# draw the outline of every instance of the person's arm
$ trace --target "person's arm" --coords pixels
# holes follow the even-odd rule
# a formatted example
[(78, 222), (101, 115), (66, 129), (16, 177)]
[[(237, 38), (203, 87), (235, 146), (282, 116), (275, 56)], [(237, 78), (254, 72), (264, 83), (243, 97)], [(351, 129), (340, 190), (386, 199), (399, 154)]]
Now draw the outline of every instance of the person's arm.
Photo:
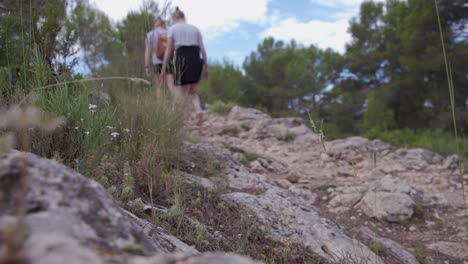
[(145, 56), (144, 54), (145, 70), (146, 76), (149, 77), (150, 75), (151, 63), (150, 65), (151, 49), (151, 42), (147, 40), (145, 42)]
[(170, 37), (169, 36), (167, 40), (166, 49), (164, 55), (162, 67), (159, 81), (161, 85), (163, 81), (166, 74), (167, 69), (167, 65), (170, 58), (170, 56), (174, 49), (174, 42), (172, 38)]
[(209, 78), (209, 68), (207, 56), (205, 48), (202, 37), (200, 34), (199, 41), (199, 45), (200, 51), (202, 55), (203, 59), (203, 64), (205, 68), (204, 71), (204, 78), (207, 79)]

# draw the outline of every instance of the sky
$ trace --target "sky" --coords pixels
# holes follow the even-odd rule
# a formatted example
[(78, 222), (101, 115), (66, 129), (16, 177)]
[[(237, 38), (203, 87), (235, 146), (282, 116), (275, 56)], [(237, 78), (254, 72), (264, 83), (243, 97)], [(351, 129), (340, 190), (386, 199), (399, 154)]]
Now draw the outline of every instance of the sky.
[[(294, 39), (299, 43), (307, 46), (312, 44), (317, 45), (321, 48), (331, 48), (341, 53), (344, 53), (345, 45), (351, 38), (347, 31), (350, 19), (358, 15), (360, 3), (364, 0), (171, 0), (172, 6), (178, 6), (185, 14), (188, 22), (198, 27), (202, 33), (209, 59), (219, 61), (226, 59), (240, 66), (248, 54), (254, 51), (264, 38), (271, 36), (279, 40), (289, 41)], [(139, 10), (144, 0), (91, 0), (115, 22), (123, 19), (130, 10)], [(162, 5), (165, 1), (156, 1)]]

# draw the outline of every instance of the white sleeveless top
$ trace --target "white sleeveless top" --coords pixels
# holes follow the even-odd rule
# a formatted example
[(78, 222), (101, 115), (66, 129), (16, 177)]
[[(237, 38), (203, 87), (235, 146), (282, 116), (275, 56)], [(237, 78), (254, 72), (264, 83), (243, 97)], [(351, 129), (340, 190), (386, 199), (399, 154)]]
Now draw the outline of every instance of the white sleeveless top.
[(182, 46), (199, 46), (199, 42), (201, 37), (201, 34), (198, 28), (190, 24), (184, 23), (176, 23), (170, 27), (167, 34), (168, 38), (172, 39), (174, 43), (175, 49)]
[(155, 64), (162, 64), (162, 60), (158, 59), (153, 51), (156, 48), (159, 36), (166, 36), (167, 34), (167, 30), (159, 27), (159, 28), (154, 29), (146, 34), (145, 44), (150, 44), (152, 48), (151, 52), (152, 56), (152, 63)]

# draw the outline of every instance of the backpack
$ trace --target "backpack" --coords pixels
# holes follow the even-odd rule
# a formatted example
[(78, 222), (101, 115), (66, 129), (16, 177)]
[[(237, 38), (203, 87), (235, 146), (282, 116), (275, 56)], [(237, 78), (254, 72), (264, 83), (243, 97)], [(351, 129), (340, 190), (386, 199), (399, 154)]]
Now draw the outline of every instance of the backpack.
[(167, 37), (163, 36), (158, 31), (155, 36), (158, 36), (157, 45), (156, 43), (156, 48), (154, 48), (154, 53), (158, 59), (163, 60), (166, 48), (167, 42)]

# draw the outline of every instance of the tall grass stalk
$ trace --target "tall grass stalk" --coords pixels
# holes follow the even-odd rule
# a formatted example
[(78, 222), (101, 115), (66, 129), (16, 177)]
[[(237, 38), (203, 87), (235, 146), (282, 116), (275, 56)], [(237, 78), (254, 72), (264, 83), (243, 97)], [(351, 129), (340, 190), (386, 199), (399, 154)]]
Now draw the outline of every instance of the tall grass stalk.
[(313, 119), (309, 111), (308, 115), (310, 124), (314, 133), (319, 134), (319, 140), (321, 145), (325, 152), (327, 152), (327, 150), (325, 144), (325, 136), (323, 130), (323, 119), (320, 123), (320, 128), (318, 128)]
[[(438, 5), (436, 0), (434, 0), (440, 36), (445, 67), (446, 71), (448, 86), (450, 99), (452, 116), (454, 132), (455, 137), (456, 151), (457, 154), (460, 158), (460, 149), (457, 129), (455, 107), (455, 98), (453, 78), (450, 63), (448, 62), (447, 55), (445, 47), (443, 34), (442, 27)], [(468, 217), (468, 210), (465, 191), (465, 187), (463, 177), (463, 172), (462, 163), (460, 159), (458, 165), (460, 181), (462, 186), (462, 191), (463, 201), (464, 205), (465, 217)]]
[(18, 104), (20, 105), (22, 104), (36, 91), (46, 90), (52, 88), (65, 85), (81, 83), (90, 82), (104, 81), (117, 80), (124, 80), (132, 82), (138, 84), (143, 84), (147, 86), (151, 86), (150, 82), (145, 79), (135, 77), (121, 76), (113, 76), (109, 77), (91, 78), (87, 79), (75, 80), (60, 82), (53, 84), (42, 86), (37, 87), (32, 89)]

